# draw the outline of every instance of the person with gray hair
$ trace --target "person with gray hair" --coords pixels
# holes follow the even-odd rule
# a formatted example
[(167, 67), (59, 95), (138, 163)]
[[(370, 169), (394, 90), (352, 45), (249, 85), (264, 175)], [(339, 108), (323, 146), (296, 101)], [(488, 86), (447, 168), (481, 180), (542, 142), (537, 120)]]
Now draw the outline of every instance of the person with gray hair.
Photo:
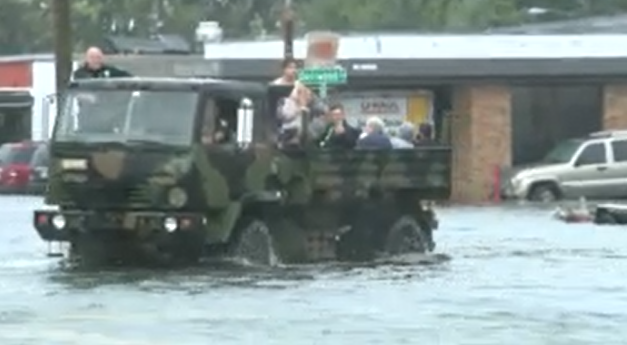
[(390, 138), (393, 148), (398, 149), (409, 149), (414, 148), (413, 142), (415, 135), (415, 129), (413, 124), (408, 122), (404, 122), (397, 130), (397, 135)]
[(367, 119), (366, 124), (364, 130), (364, 136), (360, 138), (357, 143), (356, 148), (361, 149), (392, 149), (393, 147), (389, 137), (385, 134), (385, 125), (384, 121), (380, 118), (375, 116)]

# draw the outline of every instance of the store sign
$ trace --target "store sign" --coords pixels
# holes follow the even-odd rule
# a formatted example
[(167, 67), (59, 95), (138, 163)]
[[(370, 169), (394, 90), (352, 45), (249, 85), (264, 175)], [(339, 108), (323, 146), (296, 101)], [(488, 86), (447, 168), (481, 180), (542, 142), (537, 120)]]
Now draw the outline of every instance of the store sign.
[(407, 98), (403, 97), (378, 97), (369, 95), (364, 97), (353, 97), (342, 100), (342, 103), (345, 109), (350, 122), (356, 124), (363, 125), (369, 116), (377, 116), (386, 122), (387, 125), (394, 126), (400, 125), (405, 119), (407, 112)]
[(368, 99), (366, 100), (362, 100), (360, 104), (360, 112), (365, 115), (396, 115), (401, 113), (401, 105), (398, 99)]

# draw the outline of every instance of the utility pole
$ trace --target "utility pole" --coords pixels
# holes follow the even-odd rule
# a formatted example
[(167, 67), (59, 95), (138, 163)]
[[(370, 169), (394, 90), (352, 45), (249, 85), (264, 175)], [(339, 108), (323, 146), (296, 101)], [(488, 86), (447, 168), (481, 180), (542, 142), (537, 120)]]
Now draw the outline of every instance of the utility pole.
[(56, 72), (56, 89), (57, 93), (63, 92), (66, 88), (71, 76), (73, 60), (72, 53), (73, 50), (71, 34), (72, 34), (70, 8), (70, 0), (52, 0), (52, 19), (54, 38), (55, 72)]
[(165, 9), (165, 5), (164, 0), (153, 0), (152, 12), (150, 16), (151, 18), (151, 26), (150, 30), (152, 35), (156, 35), (160, 33), (162, 29), (163, 25), (163, 21)]
[(282, 13), (282, 26), (284, 46), (284, 60), (292, 59), (294, 56), (293, 48), (294, 32), (294, 13), (292, 7), (292, 0), (284, 0), (284, 5)]

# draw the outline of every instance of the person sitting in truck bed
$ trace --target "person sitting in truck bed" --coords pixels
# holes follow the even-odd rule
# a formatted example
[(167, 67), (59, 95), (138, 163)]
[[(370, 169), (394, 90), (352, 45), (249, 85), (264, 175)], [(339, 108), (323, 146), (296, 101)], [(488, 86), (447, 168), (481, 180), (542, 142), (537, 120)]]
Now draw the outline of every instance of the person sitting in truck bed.
[(431, 124), (427, 123), (423, 123), (419, 125), (418, 133), (416, 139), (416, 145), (425, 146), (434, 145), (437, 143), (436, 142), (433, 138), (433, 128)]
[(356, 148), (359, 149), (393, 149), (392, 143), (390, 139), (385, 132), (385, 123), (381, 118), (373, 116), (367, 119), (365, 128), (364, 129), (364, 135), (357, 141)]
[(335, 104), (329, 108), (326, 119), (327, 123), (325, 130), (317, 140), (317, 145), (323, 148), (340, 149), (354, 149), (360, 134), (359, 130), (349, 125), (346, 120), (343, 106), (340, 104)]
[(280, 124), (279, 133), (279, 142), (282, 144), (294, 144), (299, 143), (303, 133), (302, 128), (303, 118), (304, 116), (306, 121), (313, 122), (313, 120), (326, 112), (326, 105), (319, 99), (302, 83), (296, 81), (293, 89), (289, 96), (279, 101), (277, 112), (277, 116)]
[(405, 122), (398, 128), (395, 136), (389, 137), (392, 144), (393, 148), (398, 149), (409, 149), (414, 148), (415, 128), (413, 124), (408, 122)]

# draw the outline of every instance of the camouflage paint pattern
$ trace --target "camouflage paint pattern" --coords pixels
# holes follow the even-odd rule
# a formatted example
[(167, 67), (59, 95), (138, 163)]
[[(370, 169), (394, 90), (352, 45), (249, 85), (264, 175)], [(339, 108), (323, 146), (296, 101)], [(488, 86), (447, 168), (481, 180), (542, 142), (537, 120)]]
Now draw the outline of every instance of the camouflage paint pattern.
[(278, 174), (282, 183), (287, 184), (292, 178), (301, 179), (306, 182), (304, 186), (300, 186), (297, 190), (290, 190), (296, 200), (307, 202), (312, 191), (317, 190), (331, 190), (352, 196), (356, 192), (368, 189), (375, 186), (387, 190), (413, 190), (423, 195), (425, 199), (440, 200), (449, 198), (451, 188), (450, 181), (451, 166), (450, 161), (450, 148), (426, 147), (424, 149), (375, 151), (357, 150), (313, 150), (308, 152), (300, 157), (284, 156), (279, 159), (280, 165)]
[[(200, 212), (212, 211), (210, 220), (206, 225), (207, 243), (227, 242), (247, 202), (273, 188), (279, 188), (287, 193), (286, 203), (305, 205), (310, 202), (314, 191), (334, 191), (337, 198), (351, 197), (374, 186), (389, 190), (414, 190), (428, 199), (446, 199), (450, 192), (450, 150), (443, 148), (429, 148), (414, 150), (372, 151), (347, 151), (321, 150), (282, 152), (269, 145), (257, 145), (244, 149), (233, 146), (209, 147), (198, 144), (191, 147), (189, 152), (155, 152), (120, 148), (105, 150), (53, 150), (47, 203), (65, 206), (78, 206), (104, 210), (113, 209), (129, 212), (135, 210), (171, 210), (175, 208), (168, 204), (167, 191), (176, 186), (184, 189), (194, 204), (188, 204), (181, 210)], [(63, 162), (69, 160), (85, 160), (85, 169), (63, 169)]]
[(172, 209), (167, 200), (167, 191), (172, 187), (188, 183), (186, 179), (192, 170), (192, 158), (189, 153), (173, 152), (157, 152), (136, 150), (127, 148), (75, 148), (69, 149), (56, 147), (53, 143), (51, 150), (50, 174), (45, 203), (71, 208), (78, 206), (95, 210), (102, 209)]

